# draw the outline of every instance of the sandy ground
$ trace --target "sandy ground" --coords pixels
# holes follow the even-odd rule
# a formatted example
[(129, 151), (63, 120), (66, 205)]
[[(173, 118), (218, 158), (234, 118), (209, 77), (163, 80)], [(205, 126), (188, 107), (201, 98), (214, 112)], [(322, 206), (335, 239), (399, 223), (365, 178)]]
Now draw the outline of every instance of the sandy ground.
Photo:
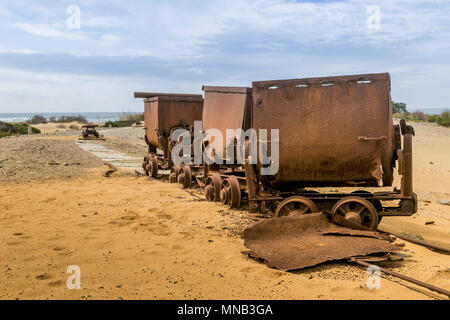
[(81, 127), (85, 124), (75, 121), (72, 122), (64, 123), (52, 123), (38, 124), (32, 125), (33, 127), (37, 128), (42, 132), (40, 133), (45, 134), (57, 132), (62, 132), (72, 130), (78, 127), (81, 131)]
[[(65, 173), (18, 183), (13, 174), (1, 181), (0, 216), (2, 231), (0, 235), (0, 298), (5, 299), (447, 299), (442, 296), (395, 278), (382, 277), (380, 289), (369, 290), (366, 285), (368, 275), (364, 269), (344, 263), (328, 263), (301, 271), (288, 273), (275, 270), (241, 253), (245, 249), (240, 233), (251, 221), (242, 210), (230, 210), (219, 204), (202, 201), (203, 197), (194, 191), (183, 191), (176, 185), (134, 176), (132, 172), (120, 171), (109, 178), (103, 177), (104, 168), (100, 164), (78, 168), (82, 174), (68, 178)], [(414, 143), (415, 189), (419, 196), (419, 211), (414, 217), (384, 218), (381, 227), (400, 233), (414, 234), (443, 245), (450, 245), (450, 206), (438, 204), (436, 199), (450, 199), (450, 130), (420, 123), (414, 124), (417, 134)], [(404, 260), (400, 262), (387, 262), (382, 266), (450, 290), (450, 256), (437, 253), (405, 241)], [(65, 283), (70, 274), (66, 273), (68, 265), (78, 265), (81, 271), (81, 290), (69, 290)], [(76, 138), (68, 136), (17, 137), (17, 146), (41, 138), (51, 145)], [(130, 148), (138, 151), (141, 141), (131, 139), (139, 131), (130, 129)], [(119, 131), (104, 134), (114, 142)], [(13, 162), (6, 162), (2, 164), (9, 170)], [(21, 148), (7, 151), (10, 157)], [(424, 225), (428, 221), (434, 221), (433, 225)], [(2, 150), (5, 142), (0, 139)]]

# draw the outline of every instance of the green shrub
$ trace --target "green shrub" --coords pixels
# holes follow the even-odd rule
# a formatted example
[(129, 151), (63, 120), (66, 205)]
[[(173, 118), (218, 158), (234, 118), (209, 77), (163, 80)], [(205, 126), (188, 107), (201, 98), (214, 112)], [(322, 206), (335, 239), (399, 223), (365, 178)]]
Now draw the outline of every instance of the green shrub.
[[(3, 137), (11, 135), (28, 134), (28, 124), (24, 123), (9, 123), (1, 122), (0, 120), (0, 137)], [(40, 133), (40, 130), (36, 128), (32, 127), (31, 126), (32, 134), (35, 134)]]
[(132, 113), (122, 113), (120, 116), (119, 120), (115, 121), (106, 121), (104, 127), (126, 127), (130, 126), (135, 123), (138, 122), (144, 121), (144, 114), (142, 113), (138, 114)]
[(434, 114), (432, 115), (428, 115), (427, 120), (429, 122), (433, 123), (437, 123), (438, 119), (439, 119), (439, 115)]
[(438, 124), (446, 127), (450, 127), (450, 113), (447, 109), (446, 111), (443, 111), (437, 120), (437, 122)]
[(119, 120), (117, 121), (109, 121), (105, 122), (104, 128), (105, 127), (116, 127), (114, 128), (121, 127), (126, 127), (130, 126), (135, 122), (131, 122), (127, 120)]

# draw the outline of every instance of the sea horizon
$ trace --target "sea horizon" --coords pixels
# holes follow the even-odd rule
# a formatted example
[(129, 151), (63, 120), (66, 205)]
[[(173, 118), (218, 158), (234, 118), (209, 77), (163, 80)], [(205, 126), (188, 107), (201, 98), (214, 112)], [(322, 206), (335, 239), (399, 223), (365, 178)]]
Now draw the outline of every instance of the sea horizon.
[(39, 115), (43, 116), (48, 119), (51, 117), (59, 118), (63, 116), (76, 116), (80, 115), (85, 117), (88, 122), (99, 122), (114, 121), (119, 120), (120, 116), (125, 113), (129, 113), (136, 114), (141, 112), (29, 112), (25, 113), (0, 113), (0, 121), (5, 122), (24, 122), (30, 119), (35, 115)]

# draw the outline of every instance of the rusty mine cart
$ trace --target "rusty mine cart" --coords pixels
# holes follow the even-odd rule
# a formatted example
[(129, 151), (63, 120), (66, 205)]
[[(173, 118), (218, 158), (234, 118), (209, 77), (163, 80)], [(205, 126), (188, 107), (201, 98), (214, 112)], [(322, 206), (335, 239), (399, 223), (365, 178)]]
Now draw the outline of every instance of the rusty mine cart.
[[(145, 157), (142, 166), (145, 174), (155, 178), (158, 174), (158, 169), (166, 170), (170, 170), (173, 165), (171, 158), (171, 150), (177, 142), (170, 139), (172, 131), (180, 128), (189, 130), (196, 120), (201, 120), (203, 107), (203, 99), (201, 94), (152, 93), (144, 92), (134, 92), (134, 98), (144, 98), (145, 141), (148, 146), (148, 153)], [(157, 152), (159, 148), (161, 152)]]
[[(402, 120), (399, 125), (393, 125), (390, 89), (390, 74), (385, 73), (347, 76), (253, 82), (252, 129), (279, 129), (279, 171), (273, 176), (260, 175), (261, 163), (252, 166), (246, 160), (246, 189), (249, 195), (250, 210), (255, 212), (270, 208), (275, 209), (275, 216), (279, 217), (293, 214), (323, 211), (331, 212), (333, 219), (351, 221), (375, 230), (383, 216), (409, 216), (417, 211), (417, 198), (412, 187), (412, 139), (415, 131)], [(401, 182), (400, 190), (371, 192), (366, 190), (358, 190), (346, 193), (332, 192), (324, 193), (309, 189), (317, 187), (392, 187), (394, 168), (397, 164)]]
[(90, 124), (88, 125), (84, 125), (82, 126), (83, 130), (82, 131), (82, 135), (83, 139), (99, 139), (100, 137), (99, 133), (96, 130), (97, 127), (99, 127), (99, 125), (94, 125)]
[[(241, 204), (241, 198), (246, 194), (241, 192), (240, 185), (245, 184), (245, 173), (243, 163), (239, 164), (236, 158), (232, 164), (225, 157), (221, 157), (222, 164), (214, 163), (210, 164), (173, 166), (171, 176), (171, 182), (178, 182), (184, 187), (190, 187), (194, 178), (199, 186), (204, 187), (205, 196), (208, 201), (219, 201), (233, 208), (238, 208)], [(252, 101), (251, 92), (251, 88), (243, 87), (207, 86), (203, 86), (204, 96), (204, 104), (202, 118), (202, 132), (203, 136), (209, 129), (217, 129), (222, 135), (222, 143), (223, 149), (221, 154), (226, 156), (226, 129), (241, 129), (246, 130), (250, 128), (251, 120), (251, 107)], [(208, 145), (210, 141), (202, 141), (202, 153)], [(221, 153), (212, 147), (211, 152), (217, 155)]]

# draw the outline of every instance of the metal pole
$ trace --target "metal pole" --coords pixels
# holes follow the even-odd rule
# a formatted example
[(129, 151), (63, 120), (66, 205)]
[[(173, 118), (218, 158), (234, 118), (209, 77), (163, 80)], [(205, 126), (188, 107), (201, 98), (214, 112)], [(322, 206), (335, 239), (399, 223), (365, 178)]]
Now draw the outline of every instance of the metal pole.
[(390, 234), (400, 239), (402, 239), (406, 241), (420, 245), (433, 249), (448, 253), (450, 253), (450, 249), (449, 248), (441, 247), (443, 246), (434, 245), (424, 241), (418, 240), (404, 236), (394, 233), (382, 230), (383, 229), (378, 229), (378, 231), (379, 231)]
[[(400, 274), (387, 269), (379, 267), (380, 271), (381, 271), (386, 274), (394, 276), (404, 280), (415, 284), (426, 288), (430, 290), (447, 296), (450, 297), (450, 291), (443, 289), (427, 283), (417, 280), (407, 276), (403, 275)], [(368, 263), (354, 258), (353, 258), (349, 260), (358, 264), (366, 267), (370, 267), (372, 265)]]

